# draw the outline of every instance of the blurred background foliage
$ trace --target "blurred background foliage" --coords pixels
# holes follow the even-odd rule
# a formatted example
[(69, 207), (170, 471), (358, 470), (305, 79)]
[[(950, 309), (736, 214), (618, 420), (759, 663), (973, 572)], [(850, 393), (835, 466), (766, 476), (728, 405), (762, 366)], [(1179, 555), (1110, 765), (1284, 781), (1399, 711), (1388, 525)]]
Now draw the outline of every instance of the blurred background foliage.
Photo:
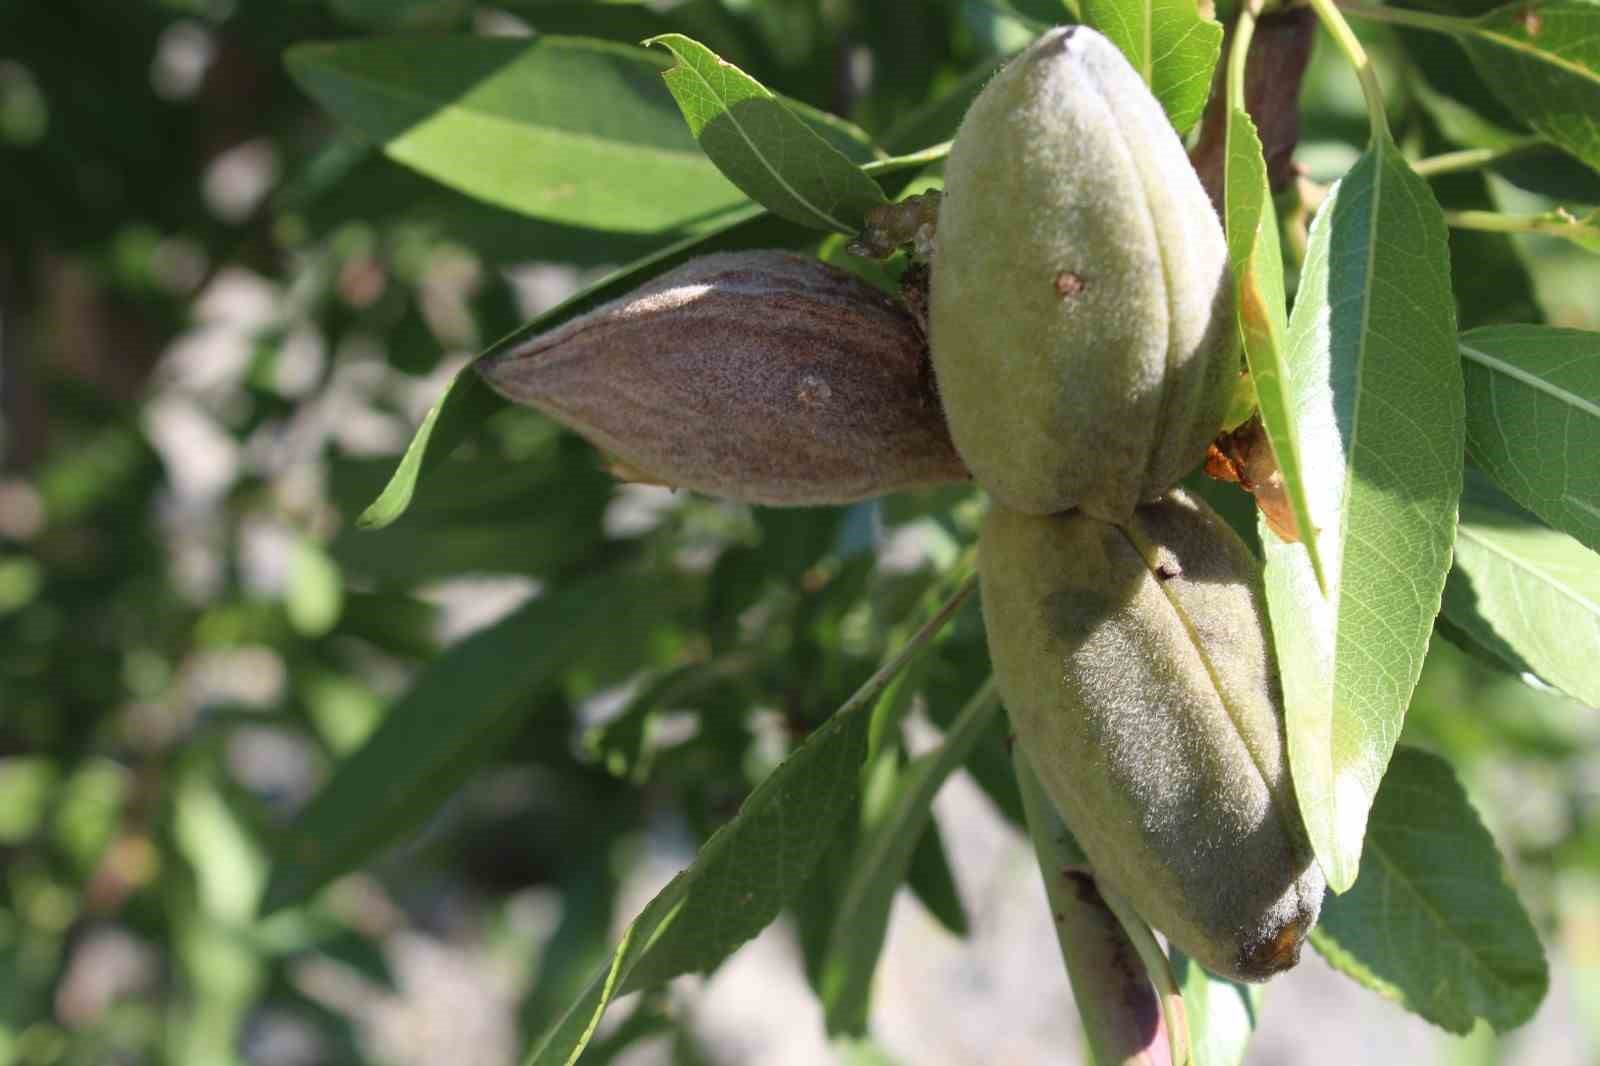
[[(465, 358), (602, 273), (671, 239), (566, 228), (486, 206), (413, 174), (338, 131), (289, 79), (280, 57), (290, 44), (383, 32), (574, 33), (630, 41), (670, 29), (691, 34), (790, 97), (846, 115), (875, 135), (1028, 39), (1022, 17), (1054, 18), (1053, 1), (699, 0), (653, 5), (425, 0), (0, 0), (0, 1064), (511, 1062), (585, 982), (643, 897), (627, 887), (649, 863), (679, 865), (789, 750), (851, 694), (973, 534), (974, 502), (965, 490), (898, 497), (845, 509), (771, 511), (613, 482), (589, 447), (531, 412), (502, 410), (390, 529), (358, 532), (352, 519), (378, 493), (415, 424)], [(1600, 1035), (1600, 776), (1594, 715), (1436, 642), (1408, 722), (1408, 738), (1449, 755), (1516, 868), (1518, 883), (1569, 978), (1557, 989), (1585, 1047)], [(607, 609), (550, 661), (515, 666), (529, 682), (491, 722), (473, 716), (479, 678), (463, 677), (459, 710), (475, 761), (465, 787), (427, 796), (420, 827), (308, 902), (257, 918), (270, 856), (336, 761), (371, 734), (425, 662), (523, 603), (575, 588)], [(1530, 320), (1600, 329), (1594, 260), (1552, 239), (1465, 234), (1454, 247), (1463, 325)], [(1320, 46), (1307, 83), (1300, 159), (1314, 178), (1337, 175), (1366, 138), (1359, 91), (1337, 58)], [(1450, 46), (1373, 33), (1398, 132), (1419, 146), (1443, 143), (1428, 80), (1450, 78)], [(946, 723), (987, 674), (980, 624), (969, 608), (907, 685), (923, 718)], [(666, 1062), (745, 1062), (702, 1043), (668, 995), (647, 996), (584, 1061), (601, 1062), (643, 1036)], [(921, 907), (957, 933), (969, 920), (936, 832), (920, 845), (909, 880)], [(1542, 178), (1466, 175), (1436, 185), (1447, 206), (1525, 205), (1559, 191)], [(967, 765), (1002, 818), (1019, 817), (1003, 734), (992, 730)], [(817, 965), (838, 871), (825, 863), (794, 924), (807, 964)]]

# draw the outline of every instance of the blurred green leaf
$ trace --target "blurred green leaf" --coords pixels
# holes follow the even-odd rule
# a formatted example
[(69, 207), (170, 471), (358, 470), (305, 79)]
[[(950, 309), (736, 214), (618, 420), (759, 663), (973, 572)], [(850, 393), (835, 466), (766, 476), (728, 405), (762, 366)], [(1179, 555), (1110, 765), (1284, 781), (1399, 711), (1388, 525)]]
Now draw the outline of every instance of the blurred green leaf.
[(1600, 556), (1572, 538), (1520, 515), (1514, 507), (1496, 506), (1492, 496), (1474, 490), (1471, 479), (1463, 499), (1453, 568), (1444, 593), (1443, 617), (1514, 670), (1527, 670), (1591, 708), (1600, 707)]
[(381, 147), (389, 156), (469, 195), (539, 218), (611, 231), (646, 233), (692, 226), (742, 204), (743, 196), (719, 174), (673, 117), (672, 100), (659, 83), (660, 59), (640, 49), (578, 38), (399, 37), (293, 47), (286, 58), (291, 73), (325, 107)]
[(603, 637), (609, 629), (612, 599), (643, 595), (624, 578), (606, 577), (567, 585), (535, 600), (450, 648), (427, 668), (388, 713), (377, 732), (359, 749), (336, 766), (333, 776), (279, 840), (261, 912), (268, 913), (301, 900), (415, 830), (469, 777), (527, 712), (535, 708), (530, 699), (537, 687), (565, 667), (574, 652)]
[(337, 623), (342, 609), (343, 579), (338, 566), (316, 542), (303, 537), (292, 551), (285, 594), (285, 608), (291, 625), (304, 636), (315, 637), (326, 635)]
[(1489, 12), (1473, 22), (1460, 39), (1475, 68), (1504, 104), (1540, 132), (1596, 170), (1600, 170), (1600, 126), (1593, 117), (1600, 112), (1600, 6), (1586, 0), (1549, 0), (1533, 5), (1518, 1)]
[(1260, 985), (1245, 985), (1215, 976), (1174, 948), (1171, 952), (1173, 966), (1181, 988), (1191, 1044), (1193, 1066), (1241, 1066), (1260, 1014), (1264, 997), (1264, 987)]
[(882, 136), (885, 147), (893, 153), (908, 153), (952, 139), (971, 104), (998, 69), (1002, 61), (993, 59), (972, 69), (946, 91), (902, 117)]
[[(1295, 432), (1293, 398), (1286, 365), (1286, 301), (1282, 269), (1282, 253), (1263, 150), (1252, 119), (1240, 105), (1229, 107), (1224, 182), (1226, 228), (1235, 289), (1238, 320), (1253, 389), (1259, 406), (1261, 421), (1283, 479), (1283, 486), (1299, 530), (1313, 530), (1304, 470)], [(1325, 589), (1327, 580), (1317, 537), (1306, 537), (1302, 540), (1319, 587)]]
[(695, 861), (648, 904), (624, 935), (614, 955), (568, 1012), (548, 1031), (526, 1060), (529, 1066), (575, 1062), (592, 1037), (603, 1012), (614, 996), (655, 985), (683, 973), (709, 969), (766, 926), (807, 883), (818, 861), (835, 838), (835, 827), (846, 812), (855, 809), (871, 718), (865, 709), (875, 703), (891, 680), (941, 631), (975, 589), (976, 577), (968, 579), (922, 627), (784, 762), (753, 791), (733, 820), (712, 834)]
[(867, 210), (887, 201), (880, 187), (758, 82), (696, 42), (679, 34), (666, 34), (646, 41), (667, 48), (678, 61), (664, 76), (695, 138), (721, 171), (746, 194), (780, 216), (808, 227), (852, 235), (862, 228)]
[(1196, 0), (1080, 0), (1083, 19), (1117, 45), (1157, 98), (1180, 135), (1186, 133), (1202, 114), (1212, 87), (1212, 75), (1220, 53), (1223, 31), (1220, 23), (1200, 13)]
[(576, 1003), (545, 1034), (526, 1059), (527, 1066), (573, 1064), (591, 1040), (603, 1012), (615, 996), (657, 984), (679, 974), (708, 969), (767, 925), (808, 876), (840, 817), (853, 805), (858, 770), (865, 753), (867, 715), (844, 709), (814, 731), (798, 749), (753, 791), (733, 820), (709, 838), (692, 865), (671, 881), (629, 926), (610, 961), (595, 976)]
[(1367, 812), (1396, 739), (1424, 657), (1447, 574), (1460, 489), (1463, 440), (1462, 390), (1443, 217), (1426, 184), (1408, 168), (1395, 145), (1381, 135), (1332, 191), (1315, 219), (1288, 336), (1288, 373), (1300, 453), (1305, 463), (1312, 524), (1328, 577), (1328, 595), (1320, 593), (1305, 549), (1264, 531), (1267, 600), (1283, 679), (1291, 767), (1308, 833), (1333, 891), (1344, 891), (1355, 881)]
[(999, 707), (992, 682), (987, 682), (970, 699), (939, 748), (914, 759), (895, 780), (893, 799), (882, 817), (869, 827), (856, 852), (855, 864), (837, 909), (822, 979), (824, 1009), (829, 1034), (864, 1033), (870, 1001), (870, 985), (887, 928), (891, 903), (911, 864), (914, 852), (932, 818), (931, 802), (949, 774), (961, 765)]
[(1556, 528), (1571, 534), (1592, 549), (1600, 550), (1600, 333), (1531, 325), (1513, 325), (1470, 330), (1459, 338), (1467, 400), (1467, 453), (1512, 497)]
[(946, 931), (957, 937), (965, 936), (969, 930), (967, 913), (956, 882), (938, 822), (931, 819), (926, 830), (916, 845), (907, 870), (906, 883), (919, 902)]
[(1326, 900), (1311, 942), (1332, 965), (1367, 987), (1449, 1031), (1466, 1034), (1480, 1018), (1502, 1032), (1529, 1020), (1547, 992), (1548, 972), (1539, 938), (1506, 875), (1500, 856), (1446, 761), (1417, 749), (1398, 749), (1372, 807), (1362, 874), (1349, 892)]

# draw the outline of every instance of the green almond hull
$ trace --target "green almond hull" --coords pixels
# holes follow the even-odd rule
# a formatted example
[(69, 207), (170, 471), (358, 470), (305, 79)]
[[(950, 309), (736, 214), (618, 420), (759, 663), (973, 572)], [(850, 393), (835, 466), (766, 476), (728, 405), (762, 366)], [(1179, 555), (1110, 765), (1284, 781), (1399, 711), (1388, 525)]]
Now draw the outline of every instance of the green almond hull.
[(1216, 974), (1256, 982), (1294, 964), (1319, 911), (1325, 882), (1305, 840), (1290, 780), (1280, 691), (1263, 614), (1259, 566), (1241, 540), (1201, 501), (1176, 491), (1119, 527), (1083, 515), (1031, 516), (993, 507), (979, 538), (983, 610), (994, 671), (1017, 736), (1043, 784), (1100, 876), (1178, 947)]
[(1037, 515), (1078, 507), (1106, 520), (1124, 520), (1138, 503), (1158, 498), (1202, 460), (1207, 445), (1220, 429), (1240, 368), (1225, 239), (1211, 204), (1160, 106), (1114, 45), (1084, 26), (1050, 31), (997, 75), (968, 111), (947, 161), (931, 274), (930, 339), (936, 378), (954, 442), (977, 482), (1008, 508)]

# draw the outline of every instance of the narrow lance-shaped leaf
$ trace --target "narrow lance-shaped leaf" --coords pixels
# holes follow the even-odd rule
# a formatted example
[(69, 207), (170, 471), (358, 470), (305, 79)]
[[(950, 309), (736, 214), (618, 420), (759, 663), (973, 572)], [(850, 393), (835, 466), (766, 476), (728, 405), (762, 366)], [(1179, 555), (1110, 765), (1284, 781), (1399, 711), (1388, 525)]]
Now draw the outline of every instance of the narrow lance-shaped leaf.
[[(1225, 218), (1241, 334), (1262, 423), (1270, 443), (1296, 525), (1301, 530), (1314, 530), (1309, 508), (1304, 469), (1294, 429), (1294, 408), (1285, 366), (1286, 301), (1282, 271), (1282, 256), (1263, 152), (1252, 120), (1241, 107), (1229, 110), (1225, 164)], [(1327, 588), (1317, 537), (1302, 537), (1320, 589)]]
[(608, 624), (612, 599), (641, 594), (611, 578), (573, 585), (534, 601), (456, 645), (434, 661), (390, 711), (374, 735), (352, 755), (338, 764), (331, 780), (289, 828), (279, 844), (262, 911), (269, 912), (298, 901), (417, 829), (467, 778), (487, 754), (532, 706), (526, 698), (540, 683), (558, 671), (574, 650), (601, 637)]
[(1427, 185), (1409, 170), (1393, 142), (1383, 133), (1331, 192), (1315, 220), (1288, 337), (1288, 372), (1296, 438), (1304, 464), (1311, 528), (1324, 564), (1329, 594), (1320, 593), (1305, 550), (1263, 530), (1268, 604), (1283, 679), (1292, 772), (1306, 828), (1332, 889), (1343, 892), (1355, 881), (1367, 813), (1398, 735), (1422, 663), (1449, 567), (1461, 483), (1463, 405), (1444, 223)]
[(735, 185), (774, 213), (812, 228), (852, 235), (861, 228), (867, 210), (887, 201), (879, 185), (812, 129), (761, 84), (688, 37), (669, 33), (647, 41), (668, 48), (678, 61), (664, 76), (699, 146)]
[(1459, 37), (1475, 68), (1501, 101), (1537, 130), (1596, 170), (1600, 170), (1600, 6), (1585, 0), (1555, 0), (1529, 4), (1517, 0), (1464, 25), (1471, 29)]
[(1528, 1021), (1548, 990), (1548, 970), (1539, 939), (1507, 876), (1501, 859), (1447, 762), (1417, 749), (1398, 750), (1373, 806), (1362, 875), (1350, 892), (1326, 902), (1311, 942), (1330, 963), (1365, 986), (1451, 1032), (1466, 1034), (1480, 1018), (1501, 1032)]
[(867, 715), (841, 712), (815, 730), (798, 750), (753, 791), (734, 819), (711, 836), (691, 866), (671, 881), (629, 926), (614, 954), (564, 1016), (549, 1029), (527, 1058), (526, 1066), (571, 1066), (589, 1043), (605, 1009), (616, 996), (714, 965), (771, 921), (791, 893), (804, 882), (841, 815), (852, 808), (859, 766), (865, 752)]
[(1261, 1010), (1266, 986), (1241, 984), (1213, 975), (1175, 949), (1171, 961), (1179, 982), (1188, 1025), (1193, 1066), (1241, 1066)]
[(1572, 538), (1536, 522), (1489, 488), (1470, 481), (1462, 505), (1453, 567), (1444, 593), (1443, 616), (1513, 670), (1529, 672), (1588, 706), (1600, 709), (1600, 560), (1600, 556)]
[(682, 228), (738, 206), (745, 198), (705, 157), (674, 116), (672, 99), (658, 82), (662, 59), (638, 48), (577, 38), (542, 37), (535, 40), (431, 35), (297, 46), (288, 52), (289, 71), (318, 101), (396, 160), (469, 195), (534, 217), (604, 230), (642, 233)]
[(825, 847), (835, 839), (834, 829), (842, 815), (854, 808), (872, 718), (866, 712), (892, 680), (952, 618), (976, 586), (976, 577), (966, 580), (944, 604), (833, 716), (811, 733), (797, 751), (755, 789), (732, 820), (711, 836), (692, 864), (664, 888), (629, 926), (616, 950), (573, 1005), (547, 1031), (526, 1059), (526, 1066), (571, 1066), (588, 1046), (606, 1008), (616, 996), (655, 985), (681, 974), (709, 969), (771, 922), (805, 885)]
[(999, 707), (992, 680), (985, 683), (962, 710), (940, 747), (914, 760), (896, 780), (894, 797), (886, 813), (873, 825), (857, 850), (854, 868), (838, 907), (823, 973), (823, 1000), (829, 1033), (864, 1033), (870, 999), (870, 983), (887, 928), (891, 903), (910, 866), (917, 845), (931, 825), (933, 799), (949, 774), (963, 763)]
[(1466, 388), (1467, 452), (1516, 502), (1600, 552), (1600, 333), (1533, 325), (1486, 327), (1468, 332), (1459, 338)]
[(1201, 15), (1195, 0), (1081, 0), (1083, 20), (1115, 43), (1143, 78), (1181, 135), (1200, 118), (1210, 91), (1224, 30), (1215, 20)]

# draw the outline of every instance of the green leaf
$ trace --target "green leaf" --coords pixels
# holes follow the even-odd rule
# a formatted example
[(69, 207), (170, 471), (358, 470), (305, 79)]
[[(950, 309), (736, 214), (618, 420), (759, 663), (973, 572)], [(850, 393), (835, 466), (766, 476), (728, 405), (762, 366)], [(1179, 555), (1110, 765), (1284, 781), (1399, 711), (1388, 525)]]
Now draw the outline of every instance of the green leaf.
[(865, 1032), (872, 977), (887, 928), (891, 903), (909, 868), (917, 844), (931, 823), (931, 802), (949, 774), (962, 764), (999, 707), (992, 682), (986, 682), (962, 710), (940, 747), (913, 760), (895, 781), (895, 794), (885, 814), (869, 830), (857, 850), (854, 867), (837, 910), (822, 979), (824, 1008), (829, 1035)]
[(1600, 550), (1600, 333), (1531, 325), (1515, 325), (1472, 330), (1459, 338), (1466, 384), (1467, 452), (1510, 496), (1558, 529), (1570, 533), (1592, 549)]
[(1499, 506), (1470, 482), (1462, 504), (1453, 568), (1444, 595), (1443, 616), (1503, 662), (1517, 670), (1530, 672), (1590, 707), (1600, 708), (1600, 621), (1600, 556), (1569, 537), (1528, 519), (1505, 501)]
[(934, 919), (952, 935), (963, 938), (969, 931), (968, 917), (949, 860), (938, 823), (931, 821), (916, 846), (907, 871), (906, 883), (916, 898)]
[[(1242, 107), (1231, 107), (1228, 116), (1224, 187), (1226, 224), (1240, 330), (1263, 425), (1272, 447), (1299, 530), (1313, 530), (1302, 461), (1294, 432), (1294, 408), (1285, 366), (1286, 300), (1282, 269), (1282, 254), (1263, 150), (1253, 122)], [(1316, 537), (1306, 536), (1304, 542), (1319, 588), (1326, 589), (1327, 581)]]
[(1501, 101), (1536, 130), (1595, 169), (1600, 170), (1600, 48), (1600, 5), (1584, 0), (1549, 0), (1531, 5), (1518, 0), (1475, 19), (1460, 39), (1475, 68)]
[(1174, 948), (1171, 961), (1178, 978), (1189, 1029), (1192, 1059), (1195, 1066), (1241, 1066), (1260, 1014), (1265, 988), (1260, 985), (1245, 985), (1214, 976)]
[(1409, 170), (1394, 144), (1381, 135), (1331, 192), (1315, 220), (1288, 335), (1288, 373), (1298, 448), (1305, 463), (1312, 527), (1328, 580), (1328, 595), (1320, 593), (1304, 546), (1285, 543), (1263, 528), (1268, 606), (1283, 679), (1291, 769), (1308, 833), (1334, 892), (1347, 890), (1356, 878), (1367, 812), (1397, 737), (1431, 634), (1449, 564), (1461, 483), (1464, 414), (1445, 230), (1440, 211), (1425, 183)]
[(418, 828), (474, 771), (533, 706), (527, 697), (589, 643), (602, 639), (610, 624), (612, 601), (642, 594), (639, 590), (610, 578), (575, 584), (534, 601), (450, 648), (423, 672), (409, 691), (396, 702), (375, 734), (351, 756), (338, 764), (331, 780), (291, 824), (278, 846), (261, 912), (265, 914), (299, 901)]
[[(1041, 873), (1059, 946), (1093, 1062), (1102, 1066), (1180, 1066), (1188, 1060), (1189, 1041), (1187, 1011), (1166, 958), (1146, 957), (1155, 939), (1143, 929), (1144, 951), (1136, 944), (1115, 904), (1104, 895), (1087, 864), (1087, 858), (1040, 785), (1020, 745), (1012, 753), (1015, 773), (1026, 815), (1027, 829)], [(1152, 963), (1161, 971), (1154, 979), (1149, 968)]]
[(961, 608), (977, 584), (975, 575), (964, 582), (926, 623), (776, 770), (753, 791), (734, 818), (710, 837), (694, 862), (655, 897), (629, 927), (612, 956), (565, 1015), (550, 1028), (526, 1060), (526, 1066), (571, 1066), (589, 1043), (604, 1011), (615, 996), (661, 983), (680, 974), (711, 968), (768, 924), (808, 884), (812, 870), (836, 836), (834, 829), (845, 812), (855, 810), (871, 719), (866, 709), (877, 701), (887, 686)]
[(363, 529), (380, 529), (396, 521), (410, 505), (418, 482), (424, 473), (432, 472), (475, 429), (505, 403), (478, 376), (464, 370), (456, 374), (437, 403), (429, 410), (383, 491), (359, 516), (356, 524)]
[(866, 211), (887, 201), (879, 186), (757, 81), (682, 34), (667, 34), (646, 41), (669, 49), (678, 61), (664, 76), (699, 146), (735, 185), (774, 213), (812, 228), (853, 235), (863, 227)]
[(1202, 114), (1210, 91), (1223, 36), (1222, 27), (1215, 20), (1201, 15), (1195, 0), (1081, 0), (1083, 20), (1116, 44), (1153, 92), (1180, 135), (1186, 133)]
[(344, 582), (339, 566), (313, 539), (303, 537), (295, 546), (291, 556), (285, 596), (285, 610), (292, 627), (300, 634), (313, 638), (325, 635), (337, 624), (342, 611)]
[(676, 119), (671, 98), (659, 83), (660, 58), (637, 48), (576, 38), (524, 39), (433, 35), (298, 45), (287, 52), (287, 65), (298, 82), (335, 116), (381, 146), (388, 156), (466, 194), (533, 217), (610, 231), (645, 233), (687, 227), (740, 205), (745, 199), (702, 154)]
[(1326, 900), (1311, 942), (1331, 964), (1360, 983), (1449, 1031), (1466, 1034), (1480, 1018), (1502, 1032), (1530, 1019), (1548, 989), (1548, 970), (1537, 934), (1508, 879), (1500, 857), (1447, 762), (1417, 749), (1398, 750), (1373, 806), (1362, 873), (1351, 892)]
[(853, 800), (859, 766), (865, 752), (867, 715), (840, 712), (814, 731), (800, 748), (751, 794), (736, 817), (709, 839), (693, 863), (654, 898), (628, 928), (614, 954), (567, 1013), (548, 1032), (526, 1060), (529, 1066), (574, 1063), (593, 1035), (601, 1015), (615, 995), (713, 965), (771, 921), (783, 903), (804, 880), (832, 835), (831, 829)]

